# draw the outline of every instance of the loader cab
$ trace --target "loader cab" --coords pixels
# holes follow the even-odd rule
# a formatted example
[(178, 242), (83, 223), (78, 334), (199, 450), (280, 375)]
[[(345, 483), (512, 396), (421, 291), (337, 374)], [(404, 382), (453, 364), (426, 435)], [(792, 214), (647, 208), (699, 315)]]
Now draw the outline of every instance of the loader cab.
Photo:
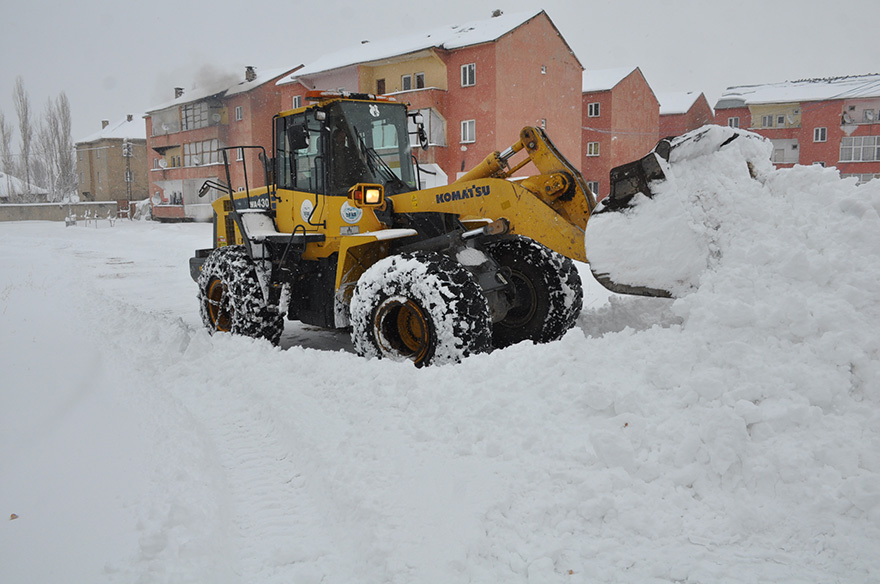
[(316, 104), (277, 116), (276, 121), (276, 178), (278, 188), (334, 196), (346, 196), (350, 187), (358, 183), (382, 184), (389, 195), (417, 190), (408, 131), (406, 106), (401, 103), (368, 99), (334, 99), (319, 100)]

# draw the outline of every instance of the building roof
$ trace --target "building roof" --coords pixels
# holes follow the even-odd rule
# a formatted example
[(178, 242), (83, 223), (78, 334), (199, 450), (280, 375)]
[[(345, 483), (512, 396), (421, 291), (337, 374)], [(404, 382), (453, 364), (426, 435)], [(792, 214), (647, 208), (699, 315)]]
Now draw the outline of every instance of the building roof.
[(29, 189), (25, 187), (29, 184), (23, 180), (8, 174), (0, 172), (0, 199), (8, 199), (13, 195), (20, 195), (29, 192), (33, 194), (48, 194), (47, 190), (31, 184)]
[(486, 20), (470, 22), (458, 25), (448, 25), (413, 34), (373, 41), (363, 41), (359, 45), (335, 52), (326, 54), (294, 73), (278, 81), (278, 85), (294, 82), (300, 78), (358, 64), (373, 62), (411, 54), (434, 48), (451, 50), (495, 41), (541, 14), (543, 10), (534, 10), (527, 12), (505, 14)]
[(182, 96), (154, 107), (147, 111), (147, 115), (153, 112), (163, 110), (176, 105), (182, 105), (198, 101), (213, 96), (230, 96), (247, 92), (270, 82), (281, 76), (288, 74), (303, 66), (281, 68), (262, 70), (255, 68), (255, 78), (251, 81), (244, 80), (236, 81), (229, 75), (198, 87), (186, 88)]
[(656, 96), (660, 105), (659, 115), (675, 115), (687, 113), (694, 105), (703, 94), (699, 92), (688, 91), (690, 92), (669, 92), (657, 93)]
[(584, 71), (582, 79), (582, 92), (586, 93), (602, 91), (608, 91), (612, 89), (625, 78), (638, 69), (638, 67), (624, 67), (599, 70)]
[(736, 86), (727, 88), (722, 94), (717, 103), (716, 108), (744, 107), (750, 105), (780, 103), (790, 103), (810, 101), (823, 101), (839, 99), (868, 98), (880, 97), (880, 74), (864, 75), (802, 80), (760, 85)]
[(143, 118), (143, 114), (131, 115), (131, 120), (126, 117), (114, 123), (110, 123), (103, 129), (76, 142), (77, 144), (95, 142), (106, 139), (111, 139), (146, 140), (146, 134), (145, 124)]

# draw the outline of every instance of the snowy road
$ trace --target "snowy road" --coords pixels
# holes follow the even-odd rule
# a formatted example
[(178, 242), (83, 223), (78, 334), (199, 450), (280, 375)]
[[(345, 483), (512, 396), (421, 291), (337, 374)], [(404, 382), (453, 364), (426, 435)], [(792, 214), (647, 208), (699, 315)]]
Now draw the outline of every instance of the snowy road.
[[(247, 339), (208, 335), (201, 327), (186, 259), (210, 240), (211, 226), (118, 222), (114, 227), (33, 223), (0, 224), (0, 352), (4, 374), (0, 429), (0, 582), (394, 582), (876, 582), (880, 577), (880, 408), (876, 332), (880, 321), (877, 234), (862, 237), (861, 260), (832, 282), (809, 265), (795, 274), (722, 281), (680, 301), (613, 297), (590, 285), (579, 325), (559, 342), (543, 346), (521, 345), (449, 366), (417, 370), (409, 364), (362, 360), (353, 354), (346, 335), (288, 324), (280, 348)], [(857, 238), (836, 245), (836, 226), (814, 225), (827, 234), (819, 258), (850, 254)], [(858, 219), (874, 230), (880, 221), (869, 204)], [(764, 246), (789, 245), (767, 236)], [(744, 290), (763, 287), (745, 302)]]

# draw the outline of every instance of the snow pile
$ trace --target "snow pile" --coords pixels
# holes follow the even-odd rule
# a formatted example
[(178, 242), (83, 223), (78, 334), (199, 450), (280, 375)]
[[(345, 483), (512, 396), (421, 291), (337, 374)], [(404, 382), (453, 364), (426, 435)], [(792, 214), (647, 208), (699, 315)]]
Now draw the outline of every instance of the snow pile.
[[(678, 300), (609, 296), (588, 279), (578, 326), (557, 343), (518, 345), (451, 365), (428, 367), (354, 356), (347, 332), (334, 333), (287, 323), (280, 350), (264, 342), (207, 333), (202, 327), (186, 258), (211, 238), (210, 225), (118, 221), (113, 229), (65, 228), (57, 224), (0, 224), (0, 350), (5, 358), (0, 415), (0, 551), (0, 581), (177, 582), (412, 582), (633, 583), (877, 582), (880, 576), (880, 274), (880, 180), (860, 186), (818, 166), (776, 171), (755, 159), (753, 179), (739, 154), (726, 160), (723, 149), (708, 158), (714, 170), (709, 177), (675, 175), (695, 195), (697, 204), (666, 198), (680, 210), (634, 232), (694, 267), (676, 275), (682, 295)], [(694, 237), (666, 243), (684, 224)], [(752, 148), (750, 138), (723, 147)], [(673, 168), (690, 163), (673, 157)]]

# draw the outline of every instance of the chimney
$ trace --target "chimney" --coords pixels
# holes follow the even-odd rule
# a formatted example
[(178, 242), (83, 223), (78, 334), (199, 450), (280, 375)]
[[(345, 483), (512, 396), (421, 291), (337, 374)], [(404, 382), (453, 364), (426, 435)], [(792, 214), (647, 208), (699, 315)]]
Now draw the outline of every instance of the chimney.
[(184, 93), (184, 89), (181, 87), (175, 87), (174, 90), (175, 99), (180, 98)]
[(245, 77), (247, 82), (251, 82), (255, 80), (256, 78), (256, 71), (254, 66), (246, 66), (246, 70)]
[(132, 114), (128, 114), (127, 116), (127, 120), (128, 122), (132, 122), (133, 120), (133, 116)]
[(102, 127), (102, 129), (105, 129), (109, 124), (109, 120), (103, 120), (101, 121)]

